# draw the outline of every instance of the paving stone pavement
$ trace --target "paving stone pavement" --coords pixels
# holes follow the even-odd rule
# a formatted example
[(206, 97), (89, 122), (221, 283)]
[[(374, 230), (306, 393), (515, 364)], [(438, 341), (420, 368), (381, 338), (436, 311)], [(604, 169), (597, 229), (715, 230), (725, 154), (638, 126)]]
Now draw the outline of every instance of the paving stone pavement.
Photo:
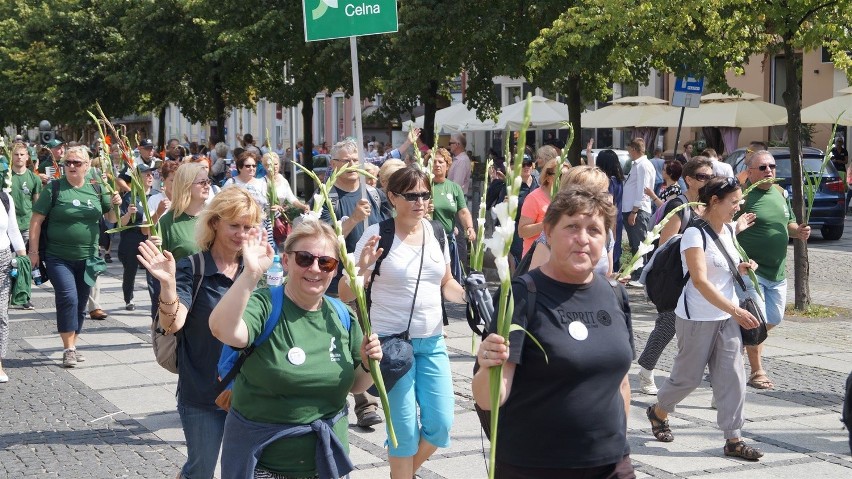
[[(137, 276), (136, 312), (125, 311), (120, 288), (121, 265), (115, 262), (101, 279), (101, 304), (111, 315), (104, 321), (87, 321), (79, 347), (88, 360), (73, 370), (60, 369), (61, 350), (56, 331), (51, 287), (34, 288), (36, 311), (10, 310), (11, 345), (3, 364), (11, 379), (0, 387), (0, 477), (114, 478), (119, 477), (173, 478), (186, 457), (174, 396), (177, 378), (154, 363), (148, 332), (148, 300), (142, 275)], [(828, 320), (788, 319), (771, 334), (766, 346), (766, 367), (776, 387), (768, 391), (747, 389), (745, 437), (767, 453), (760, 463), (747, 463), (722, 456), (723, 438), (715, 426), (715, 411), (709, 408), (711, 392), (706, 382), (670, 416), (676, 441), (665, 445), (654, 440), (643, 411), (656, 398), (637, 393), (636, 365), (629, 374), (634, 391), (628, 426), (632, 457), (639, 478), (837, 478), (852, 477), (852, 461), (848, 448), (848, 437), (839, 420), (845, 378), (852, 368), (852, 315)], [(485, 456), (489, 445), (480, 432), (470, 393), (471, 337), (460, 308), (450, 306), (451, 323), (447, 330), (456, 396), (456, 415), (451, 448), (439, 450), (417, 475), (423, 479), (475, 479), (487, 477)], [(844, 243), (813, 242), (812, 291), (817, 301), (842, 305), (845, 291), (841, 273), (852, 269), (852, 255)], [(389, 477), (382, 429), (357, 428), (354, 414), (349, 413), (351, 457), (356, 466), (352, 479)], [(630, 290), (637, 347), (641, 352), (656, 316), (639, 291)], [(669, 347), (659, 362), (658, 384), (670, 370), (675, 345)]]

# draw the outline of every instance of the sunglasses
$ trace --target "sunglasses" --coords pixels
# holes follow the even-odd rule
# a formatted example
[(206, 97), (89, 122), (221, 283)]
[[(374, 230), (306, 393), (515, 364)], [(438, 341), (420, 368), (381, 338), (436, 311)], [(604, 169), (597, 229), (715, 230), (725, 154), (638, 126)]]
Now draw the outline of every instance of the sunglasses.
[(323, 272), (327, 273), (336, 270), (339, 261), (335, 258), (328, 256), (322, 256), (314, 255), (306, 251), (291, 251), (290, 253), (294, 255), (294, 258), (297, 265), (303, 268), (310, 268), (316, 259), (319, 269)]
[(777, 166), (776, 164), (764, 164), (766, 165), (761, 165), (757, 167), (752, 168), (752, 169), (756, 169), (760, 171), (766, 171), (767, 169), (771, 170), (775, 170)]
[(709, 194), (708, 197), (717, 196), (725, 192), (725, 190), (732, 189), (736, 189), (740, 187), (740, 181), (735, 177), (726, 177), (723, 182), (719, 183), (719, 185), (714, 188), (712, 194)]
[(198, 181), (193, 183), (193, 185), (196, 185), (209, 186), (212, 184), (212, 180), (208, 179), (203, 179), (205, 180)]
[(244, 170), (246, 168), (251, 168), (256, 169), (257, 167), (257, 165), (255, 164), (244, 164), (243, 166)]
[(523, 167), (529, 167), (533, 166), (534, 162), (532, 161), (523, 161), (522, 164)]
[(704, 182), (709, 180), (715, 178), (715, 175), (711, 174), (696, 173), (693, 176), (696, 180)]
[(420, 193), (393, 193), (405, 199), (406, 201), (414, 203), (419, 199), (425, 201), (423, 202), (430, 200), (432, 196), (430, 192), (424, 192)]
[(76, 168), (82, 167), (83, 163), (82, 161), (74, 160), (65, 160), (64, 165), (68, 166), (72, 166)]

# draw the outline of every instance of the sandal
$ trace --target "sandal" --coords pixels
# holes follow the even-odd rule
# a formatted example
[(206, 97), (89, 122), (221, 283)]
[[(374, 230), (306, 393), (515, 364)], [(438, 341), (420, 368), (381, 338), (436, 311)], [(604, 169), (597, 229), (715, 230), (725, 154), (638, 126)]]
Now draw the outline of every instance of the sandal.
[(747, 445), (742, 441), (738, 441), (736, 442), (726, 442), (724, 449), (725, 456), (739, 457), (740, 458), (751, 461), (757, 461), (764, 455), (762, 451), (756, 448)]
[(749, 377), (747, 384), (748, 385), (754, 388), (764, 390), (768, 389), (772, 389), (774, 385), (768, 377), (764, 369), (760, 369), (753, 372)]
[(652, 428), (652, 432), (656, 439), (661, 442), (673, 442), (674, 437), (670, 428), (668, 420), (661, 420), (656, 414), (654, 410), (654, 405), (647, 407), (646, 415), (651, 423)]

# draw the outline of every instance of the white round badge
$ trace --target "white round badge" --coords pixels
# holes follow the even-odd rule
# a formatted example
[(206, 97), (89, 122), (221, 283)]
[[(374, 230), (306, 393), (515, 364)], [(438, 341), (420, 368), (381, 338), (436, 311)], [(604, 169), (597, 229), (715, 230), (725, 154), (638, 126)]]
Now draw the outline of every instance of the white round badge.
[(576, 340), (581, 341), (585, 340), (588, 336), (588, 330), (586, 326), (582, 322), (578, 321), (572, 321), (569, 325), (568, 330), (569, 334)]
[(77, 199), (73, 199), (75, 200), (72, 200), (72, 204), (76, 207), (77, 207), (81, 206), (81, 202)]
[(303, 364), (306, 359), (305, 351), (298, 347), (293, 347), (288, 351), (287, 356), (288, 360), (294, 365), (298, 366)]

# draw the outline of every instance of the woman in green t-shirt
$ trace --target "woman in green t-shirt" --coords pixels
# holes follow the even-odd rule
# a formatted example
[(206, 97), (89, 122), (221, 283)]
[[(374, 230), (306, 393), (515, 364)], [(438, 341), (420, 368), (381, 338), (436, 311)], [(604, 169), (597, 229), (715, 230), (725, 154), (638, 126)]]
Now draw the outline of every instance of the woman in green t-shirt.
[(92, 164), (87, 150), (84, 146), (70, 147), (66, 152), (63, 164), (66, 175), (56, 180), (59, 184), (57, 198), (53, 198), (54, 189), (49, 183), (33, 207), (33, 213), (30, 223), (30, 246), (28, 254), (33, 265), (39, 265), (40, 235), (42, 228), (46, 228), (48, 242), (46, 246), (44, 259), (50, 279), (54, 287), (58, 329), (64, 348), (62, 367), (74, 367), (84, 358), (76, 350), (76, 341), (81, 332), (90, 290), (97, 276), (105, 267), (98, 255), (99, 219), (103, 216), (109, 223), (117, 220), (111, 205), (122, 203), (119, 194), (101, 194), (86, 177)]
[[(226, 421), (222, 452), (222, 477), (339, 477), (347, 474), (352, 467), (348, 457), (348, 423), (345, 419), (348, 393), (363, 393), (373, 382), (367, 366), (368, 358), (382, 360), (381, 346), (376, 335), (365, 338), (355, 316), (351, 311), (348, 332), (331, 301), (339, 300), (323, 297), (337, 270), (339, 246), (338, 240), (330, 226), (318, 221), (304, 221), (291, 232), (284, 244), (283, 266), (288, 272), (280, 321), (267, 340), (260, 344), (244, 364), (234, 382), (231, 409)], [(214, 336), (235, 349), (245, 348), (261, 334), (272, 307), (271, 289), (255, 289), (258, 281), (273, 262), (273, 249), (254, 232), (243, 248), (244, 271), (210, 315), (210, 327)], [(285, 438), (274, 440), (264, 447), (263, 439), (279, 433), (288, 434)], [(331, 458), (331, 462), (316, 463), (315, 457)], [(252, 433), (245, 433), (246, 427), (252, 428)]]
[(432, 194), (434, 210), (433, 218), (441, 223), (449, 240), (449, 249), (451, 261), (451, 272), (454, 279), (461, 282), (462, 270), (454, 227), (455, 219), (457, 214), (464, 232), (463, 237), (468, 241), (473, 242), (476, 238), (476, 233), (471, 214), (467, 206), (465, 196), (461, 186), (447, 178), (447, 174), (452, 163), (452, 157), (448, 150), (439, 147), (436, 156), (433, 160), (433, 176)]
[[(177, 261), (199, 251), (199, 247), (195, 240), (195, 230), (198, 216), (204, 208), (207, 199), (210, 193), (210, 187), (211, 183), (202, 165), (197, 163), (185, 163), (176, 169), (174, 181), (171, 188), (171, 209), (161, 216), (158, 224), (158, 228), (163, 249), (170, 251)], [(155, 237), (154, 242), (159, 242)]]

